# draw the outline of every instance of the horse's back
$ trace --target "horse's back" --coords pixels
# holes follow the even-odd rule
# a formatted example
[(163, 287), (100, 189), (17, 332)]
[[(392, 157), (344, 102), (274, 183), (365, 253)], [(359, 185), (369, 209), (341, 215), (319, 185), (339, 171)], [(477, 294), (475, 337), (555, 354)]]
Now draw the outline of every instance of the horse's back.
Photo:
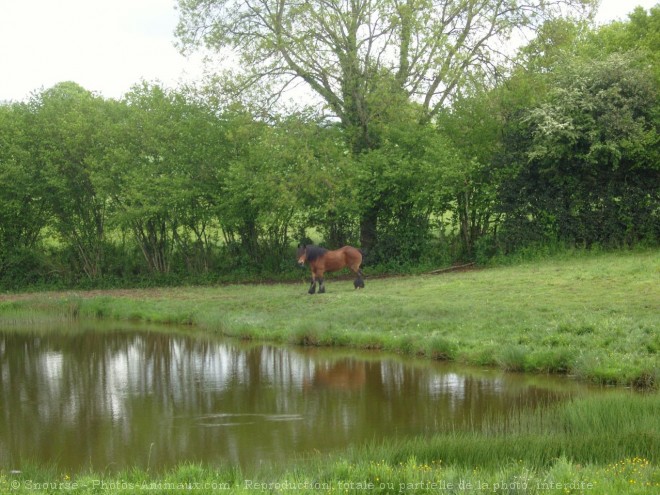
[(339, 249), (343, 251), (344, 251), (345, 255), (350, 257), (354, 259), (362, 259), (362, 252), (358, 249), (354, 247), (348, 245), (341, 248)]
[(323, 267), (325, 271), (335, 271), (340, 270), (345, 267), (352, 267), (359, 266), (362, 260), (362, 256), (359, 250), (350, 246), (345, 246), (336, 250), (325, 252), (323, 256)]
[(346, 265), (351, 266), (355, 266), (359, 267), (362, 262), (362, 252), (358, 249), (354, 247), (350, 246), (345, 246), (339, 249), (340, 252), (342, 250)]

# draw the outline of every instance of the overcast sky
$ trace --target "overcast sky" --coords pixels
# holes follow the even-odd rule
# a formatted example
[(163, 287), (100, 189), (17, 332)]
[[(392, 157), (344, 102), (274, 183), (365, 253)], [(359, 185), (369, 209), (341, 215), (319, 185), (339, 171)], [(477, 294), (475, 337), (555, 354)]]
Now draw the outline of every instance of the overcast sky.
[[(74, 81), (87, 89), (101, 94), (106, 97), (119, 98), (140, 80), (159, 81), (168, 86), (176, 86), (179, 82), (198, 79), (202, 72), (199, 57), (189, 61), (174, 48), (174, 32), (178, 17), (174, 0), (0, 0), (0, 100), (25, 100), (33, 91), (50, 87), (61, 81)], [(625, 19), (635, 6), (652, 7), (659, 0), (603, 0), (597, 21), (603, 23), (616, 19)]]

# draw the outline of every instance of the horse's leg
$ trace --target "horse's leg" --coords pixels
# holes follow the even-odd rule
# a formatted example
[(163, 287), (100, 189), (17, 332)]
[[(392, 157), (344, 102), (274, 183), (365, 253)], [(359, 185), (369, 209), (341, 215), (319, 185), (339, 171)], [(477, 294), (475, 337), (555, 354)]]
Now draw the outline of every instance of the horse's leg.
[(316, 290), (316, 277), (314, 271), (312, 271), (311, 284), (308, 293), (311, 294), (315, 294)]
[(351, 267), (351, 270), (355, 273), (357, 277), (354, 281), (354, 285), (355, 289), (362, 288), (366, 287), (365, 286), (363, 278), (363, 273), (361, 269), (360, 270), (359, 265), (356, 267)]
[(318, 273), (317, 271), (317, 278), (319, 282), (319, 294), (324, 293), (325, 293), (325, 288), (324, 281), (323, 277), (324, 273), (323, 271), (319, 271)]

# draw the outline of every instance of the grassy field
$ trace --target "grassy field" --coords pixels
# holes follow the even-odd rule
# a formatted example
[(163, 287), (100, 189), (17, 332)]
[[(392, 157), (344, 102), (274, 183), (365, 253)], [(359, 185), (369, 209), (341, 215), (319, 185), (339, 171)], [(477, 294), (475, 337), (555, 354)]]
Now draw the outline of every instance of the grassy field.
[(328, 279), (326, 294), (307, 295), (306, 271), (299, 284), (236, 285), (210, 288), (179, 288), (58, 293), (0, 296), (0, 325), (44, 319), (80, 317), (107, 318), (189, 325), (233, 337), (295, 344), (367, 348), (517, 371), (566, 374), (600, 384), (656, 388), (660, 379), (660, 251), (595, 254), (578, 253), (534, 263), (438, 275), (367, 279), (365, 290), (354, 291), (351, 280)]
[(577, 253), (540, 262), (439, 275), (369, 279), (364, 291), (355, 291), (350, 280), (327, 280), (327, 294), (310, 296), (302, 274), (300, 284), (240, 285), (211, 288), (186, 288), (29, 294), (0, 296), (0, 327), (46, 328), (50, 322), (85, 317), (181, 324), (234, 337), (298, 344), (368, 348), (527, 372), (568, 374), (595, 383), (625, 385), (646, 389), (645, 394), (629, 390), (569, 400), (547, 409), (530, 410), (513, 422), (486, 424), (482, 428), (361, 446), (345, 451), (292, 460), (289, 464), (247, 473), (236, 467), (183, 464), (165, 473), (137, 469), (121, 472), (63, 472), (55, 466), (32, 466), (14, 474), (0, 466), (0, 493), (63, 493), (96, 494), (173, 493), (402, 493), (637, 494), (660, 493), (660, 408), (658, 352), (660, 348), (660, 251), (592, 255)]

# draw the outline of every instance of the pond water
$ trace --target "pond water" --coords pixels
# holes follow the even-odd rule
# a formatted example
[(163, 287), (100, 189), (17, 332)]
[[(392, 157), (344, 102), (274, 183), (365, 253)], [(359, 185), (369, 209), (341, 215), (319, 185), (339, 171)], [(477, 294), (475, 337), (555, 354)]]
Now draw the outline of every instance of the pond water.
[(370, 353), (246, 344), (199, 333), (168, 332), (122, 327), (97, 329), (80, 324), (79, 328), (54, 331), (0, 331), (0, 466), (18, 470), (28, 462), (56, 464), (61, 469), (117, 470), (133, 466), (160, 470), (188, 460), (213, 464), (232, 463), (252, 467), (314, 452), (324, 452), (387, 438), (431, 434), (449, 429), (514, 418), (521, 409), (548, 404), (583, 391), (584, 387), (568, 380), (472, 369)]

